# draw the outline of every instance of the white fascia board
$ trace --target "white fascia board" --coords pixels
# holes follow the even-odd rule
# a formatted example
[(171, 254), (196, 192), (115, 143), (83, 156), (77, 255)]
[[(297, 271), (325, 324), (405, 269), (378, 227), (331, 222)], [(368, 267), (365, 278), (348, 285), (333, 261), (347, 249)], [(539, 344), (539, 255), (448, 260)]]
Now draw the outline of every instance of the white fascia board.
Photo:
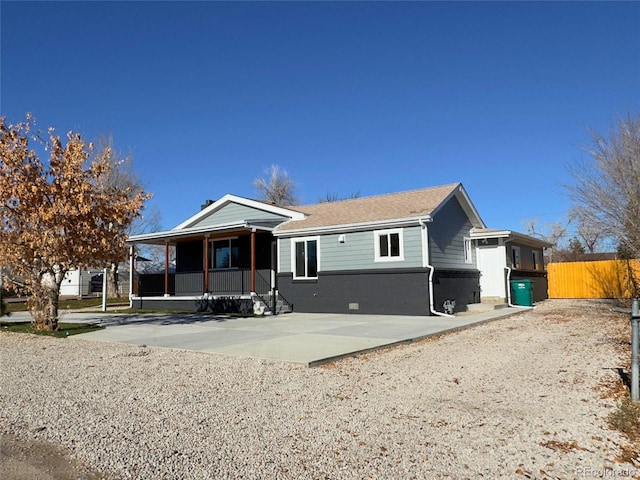
[[(469, 214), (477, 220), (478, 224), (478, 228), (485, 228), (486, 226), (474, 204), (472, 202), (462, 184), (461, 184), (456, 195), (459, 200), (461, 196), (464, 200), (462, 203), (463, 208)], [(469, 209), (465, 208), (465, 203), (468, 208)], [(474, 219), (472, 217), (472, 222)]]
[[(127, 244), (150, 242), (159, 242), (163, 240), (168, 240), (196, 235), (201, 235), (214, 232), (227, 230), (250, 229), (253, 227), (246, 222), (237, 222), (239, 223), (193, 228), (184, 228), (180, 230), (173, 230), (130, 236), (127, 240)], [(261, 227), (254, 227), (262, 230), (270, 230), (269, 228), (260, 226)]]
[(522, 244), (531, 246), (542, 247), (549, 247), (552, 245), (550, 242), (517, 232), (509, 230), (493, 230), (486, 232), (476, 232), (472, 231), (470, 235), (471, 239), (496, 238), (505, 238), (511, 241), (516, 241)]
[(479, 213), (471, 201), (467, 193), (462, 184), (459, 184), (433, 211), (431, 216), (435, 216), (440, 209), (454, 196), (457, 198), (466, 214), (471, 221), (472, 225), (477, 228), (487, 228)]
[(508, 230), (493, 230), (486, 232), (478, 232), (473, 230), (470, 232), (470, 236), (472, 239), (493, 238), (503, 238), (508, 237), (513, 233)]
[(276, 237), (288, 237), (314, 235), (337, 233), (342, 233), (358, 231), (364, 231), (378, 229), (382, 229), (407, 226), (418, 225), (421, 219), (425, 219), (430, 216), (426, 215), (419, 217), (414, 217), (381, 221), (364, 222), (352, 224), (334, 225), (319, 227), (313, 227), (280, 231), (276, 229), (271, 233)]
[(269, 212), (274, 214), (291, 218), (297, 220), (307, 218), (303, 213), (258, 201), (248, 199), (230, 194), (226, 194), (221, 198), (175, 227), (171, 230), (178, 230), (187, 228), (229, 203), (237, 203), (249, 207)]

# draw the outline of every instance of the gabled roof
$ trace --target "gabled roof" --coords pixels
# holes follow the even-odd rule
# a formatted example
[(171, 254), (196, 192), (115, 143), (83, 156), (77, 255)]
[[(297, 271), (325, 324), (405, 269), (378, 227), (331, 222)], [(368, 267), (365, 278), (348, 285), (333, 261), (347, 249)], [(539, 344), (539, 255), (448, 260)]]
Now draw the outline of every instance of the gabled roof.
[(424, 219), (428, 220), (435, 215), (442, 206), (450, 199), (455, 196), (475, 227), (481, 228), (485, 226), (477, 211), (460, 183), (396, 193), (300, 206), (291, 207), (307, 216), (302, 219), (293, 219), (276, 227), (273, 233), (277, 235), (311, 232), (324, 232), (336, 229), (363, 228), (370, 226), (398, 224)]
[[(213, 233), (236, 232), (245, 230), (256, 230), (271, 231), (278, 224), (289, 219), (304, 219), (304, 214), (296, 211), (266, 203), (228, 194), (220, 198), (169, 231), (156, 232), (131, 236), (127, 241), (129, 244), (137, 242), (151, 244), (162, 244), (166, 241), (182, 240)], [(199, 224), (205, 219), (230, 203), (234, 203), (273, 214), (274, 218), (238, 218), (226, 223), (207, 225)]]
[(222, 197), (172, 229), (175, 230), (183, 229), (192, 227), (202, 220), (230, 203), (235, 203), (285, 217), (296, 219), (301, 219), (305, 216), (299, 212), (286, 208), (281, 207), (263, 202), (249, 199), (231, 194), (227, 194)]
[[(334, 231), (350, 231), (416, 224), (419, 220), (430, 221), (447, 202), (455, 197), (474, 227), (482, 229), (485, 225), (461, 184), (457, 183), (447, 185), (396, 193), (286, 208), (229, 194), (212, 203), (171, 230), (133, 236), (129, 238), (128, 242), (160, 243), (173, 240), (184, 239), (210, 233), (257, 229), (271, 231), (276, 236), (324, 233)], [(235, 219), (229, 223), (210, 225), (201, 224), (205, 219), (230, 203), (234, 203), (271, 213), (281, 218), (265, 219)]]

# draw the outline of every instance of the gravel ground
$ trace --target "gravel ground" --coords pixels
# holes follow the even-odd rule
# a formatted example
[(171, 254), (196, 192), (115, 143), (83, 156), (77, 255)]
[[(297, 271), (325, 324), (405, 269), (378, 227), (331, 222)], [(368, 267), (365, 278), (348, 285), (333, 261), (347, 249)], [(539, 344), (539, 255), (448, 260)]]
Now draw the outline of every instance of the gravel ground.
[(610, 312), (603, 302), (554, 300), (541, 303), (534, 310), (452, 334), (311, 369), (293, 365), (183, 351), (4, 333), (0, 334), (0, 433), (24, 440), (46, 441), (70, 450), (72, 456), (109, 479), (263, 479), (376, 479), (551, 478), (628, 477), (640, 475), (635, 466), (615, 460), (626, 440), (606, 425), (606, 416), (615, 409), (615, 401), (603, 396), (607, 385), (620, 380), (615, 369), (625, 363), (620, 345), (610, 333), (628, 327), (628, 318)]

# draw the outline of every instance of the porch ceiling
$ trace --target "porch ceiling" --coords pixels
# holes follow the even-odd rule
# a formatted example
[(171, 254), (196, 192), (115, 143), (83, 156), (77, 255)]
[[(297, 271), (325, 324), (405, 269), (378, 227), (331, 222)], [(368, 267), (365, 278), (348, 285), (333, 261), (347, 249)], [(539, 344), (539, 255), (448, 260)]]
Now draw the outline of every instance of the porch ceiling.
[(273, 230), (272, 226), (258, 225), (245, 221), (235, 223), (220, 225), (212, 225), (203, 227), (187, 228), (130, 236), (127, 241), (129, 245), (141, 243), (155, 245), (163, 245), (166, 243), (173, 243), (178, 240), (184, 240), (189, 238), (200, 237), (211, 234), (212, 235), (226, 233), (233, 234), (233, 233), (257, 231), (265, 231), (269, 232)]

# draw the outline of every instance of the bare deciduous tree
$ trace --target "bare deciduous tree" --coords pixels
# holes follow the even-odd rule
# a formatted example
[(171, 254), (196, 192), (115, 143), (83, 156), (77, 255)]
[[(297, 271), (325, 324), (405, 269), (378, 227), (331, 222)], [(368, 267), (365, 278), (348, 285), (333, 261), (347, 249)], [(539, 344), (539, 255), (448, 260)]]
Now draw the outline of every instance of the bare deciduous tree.
[(265, 172), (267, 177), (257, 178), (253, 181), (254, 187), (258, 193), (260, 199), (267, 202), (280, 206), (292, 206), (298, 204), (298, 199), (296, 193), (296, 183), (289, 177), (288, 173), (277, 165), (271, 165)]
[(361, 196), (360, 190), (351, 194), (346, 197), (341, 197), (336, 193), (327, 191), (325, 196), (319, 198), (318, 203), (334, 202), (342, 200), (360, 198)]
[(567, 186), (571, 199), (590, 216), (594, 225), (606, 236), (616, 238), (634, 258), (640, 258), (640, 116), (628, 116), (618, 121), (607, 135), (602, 135), (593, 130), (589, 131), (591, 139), (590, 144), (583, 149), (588, 153), (588, 158), (574, 161), (567, 167), (574, 180), (574, 184)]
[[(143, 189), (142, 183), (134, 171), (133, 166), (133, 158), (131, 154), (124, 155), (120, 151), (115, 149), (112, 135), (98, 137), (96, 153), (103, 156), (114, 166), (101, 179), (105, 186), (123, 192), (129, 192), (130, 196)], [(161, 216), (157, 208), (151, 207), (133, 220), (133, 221), (126, 229), (126, 235), (142, 234), (160, 230)], [(107, 297), (112, 298), (120, 297), (118, 272), (120, 263), (127, 253), (124, 249), (121, 254), (107, 263)]]
[(560, 222), (556, 222), (542, 227), (538, 226), (538, 223), (536, 219), (532, 219), (526, 222), (526, 229), (528, 234), (542, 239), (552, 244), (553, 245), (546, 250), (546, 255), (550, 262), (557, 261), (559, 256), (564, 249), (560, 242), (567, 232), (568, 224), (564, 224)]
[(600, 225), (595, 222), (591, 214), (583, 206), (576, 206), (571, 209), (569, 213), (569, 218), (570, 222), (575, 224), (577, 236), (581, 243), (584, 247), (586, 252), (592, 254), (597, 252), (605, 238), (604, 233)]
[[(31, 116), (27, 115), (26, 121), (13, 125), (5, 123), (4, 117), (0, 117), (0, 256), (3, 268), (10, 268), (13, 274), (24, 278), (23, 288), (28, 296), (28, 303), (35, 329), (57, 330), (58, 321), (58, 305), (60, 285), (69, 270), (108, 262), (122, 254), (126, 238), (126, 230), (139, 214), (150, 195), (132, 186), (117, 188), (104, 181), (118, 166), (110, 161), (108, 148), (99, 153), (77, 133), (68, 132), (66, 141), (62, 141), (50, 128), (47, 135), (37, 130)], [(43, 144), (50, 157), (44, 162), (35, 149)]]

